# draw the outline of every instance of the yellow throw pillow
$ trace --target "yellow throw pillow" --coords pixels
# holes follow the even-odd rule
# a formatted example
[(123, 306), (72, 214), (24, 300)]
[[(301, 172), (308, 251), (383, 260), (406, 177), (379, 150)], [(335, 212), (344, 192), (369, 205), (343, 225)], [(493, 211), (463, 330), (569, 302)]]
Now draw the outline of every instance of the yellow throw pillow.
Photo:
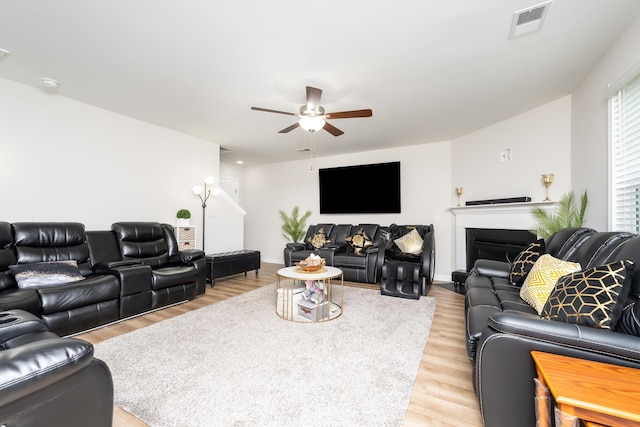
[(545, 304), (560, 277), (575, 272), (580, 271), (581, 267), (579, 263), (568, 262), (555, 258), (548, 254), (545, 254), (540, 256), (527, 276), (520, 291), (520, 297), (528, 303), (540, 314), (541, 314)]
[(412, 231), (399, 238), (395, 239), (394, 242), (403, 253), (407, 253), (417, 255), (421, 255), (424, 241), (423, 240), (415, 228)]

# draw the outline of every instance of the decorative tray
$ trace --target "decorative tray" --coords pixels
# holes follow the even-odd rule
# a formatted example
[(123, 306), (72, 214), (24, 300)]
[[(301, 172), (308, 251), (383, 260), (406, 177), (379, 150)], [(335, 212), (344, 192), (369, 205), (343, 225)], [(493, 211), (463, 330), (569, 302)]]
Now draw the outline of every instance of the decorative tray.
[(311, 274), (327, 272), (327, 269), (323, 267), (320, 268), (315, 270), (306, 270), (300, 267), (299, 267), (294, 271), (300, 273)]

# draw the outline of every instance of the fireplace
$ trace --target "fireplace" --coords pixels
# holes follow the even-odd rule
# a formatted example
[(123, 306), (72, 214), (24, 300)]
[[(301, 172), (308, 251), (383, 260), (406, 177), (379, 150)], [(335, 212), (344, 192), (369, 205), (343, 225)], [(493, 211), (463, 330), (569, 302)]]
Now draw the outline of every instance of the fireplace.
[[(532, 202), (453, 207), (451, 210), (455, 217), (454, 249), (455, 255), (453, 266), (454, 270), (468, 272), (473, 266), (467, 258), (467, 229), (484, 229), (489, 230), (488, 235), (497, 230), (516, 230), (523, 233), (527, 236), (528, 231), (535, 227), (536, 221), (531, 213), (532, 207), (540, 207), (546, 210), (551, 210), (557, 208), (557, 202)], [(491, 257), (483, 255), (485, 252), (494, 253), (493, 257), (497, 257), (501, 260), (507, 260), (505, 253), (521, 252), (514, 248), (512, 252), (501, 252), (496, 254), (490, 245), (481, 245), (479, 250), (483, 253), (482, 258)], [(525, 238), (519, 244), (526, 246), (530, 238)], [(514, 259), (512, 254), (509, 259)], [(512, 243), (509, 239), (506, 243)]]
[(537, 240), (536, 236), (528, 230), (502, 229), (472, 228), (466, 228), (466, 261), (467, 271), (471, 269), (477, 259), (486, 259), (509, 262), (514, 260), (515, 257), (531, 243)]

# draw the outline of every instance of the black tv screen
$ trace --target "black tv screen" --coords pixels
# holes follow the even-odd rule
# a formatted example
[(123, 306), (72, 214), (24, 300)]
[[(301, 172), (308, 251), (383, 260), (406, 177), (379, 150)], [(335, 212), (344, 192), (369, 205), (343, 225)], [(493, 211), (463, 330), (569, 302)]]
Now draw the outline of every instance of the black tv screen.
[(343, 167), (319, 169), (319, 182), (320, 214), (375, 213), (401, 213), (401, 191), (400, 162), (383, 163)]

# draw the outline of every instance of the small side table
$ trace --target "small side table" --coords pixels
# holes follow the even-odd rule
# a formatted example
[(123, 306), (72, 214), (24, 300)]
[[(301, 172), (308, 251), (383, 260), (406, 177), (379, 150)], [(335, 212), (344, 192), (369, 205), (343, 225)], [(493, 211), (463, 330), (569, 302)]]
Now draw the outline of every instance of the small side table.
[[(343, 271), (337, 268), (326, 266), (322, 270), (315, 272), (306, 272), (298, 267), (286, 267), (277, 271), (276, 276), (276, 314), (283, 319), (293, 321), (307, 321), (299, 318), (295, 313), (298, 304), (294, 302), (294, 295), (297, 289), (295, 284), (309, 280), (323, 281), (323, 286), (326, 290), (326, 298), (325, 302), (328, 306), (327, 316), (319, 316), (316, 311), (316, 321), (319, 322), (333, 320), (342, 314), (344, 302), (344, 288)], [(333, 290), (333, 279), (339, 278), (340, 294), (340, 302), (335, 298)]]
[(576, 417), (590, 425), (619, 426), (640, 426), (640, 391), (638, 387), (640, 383), (640, 369), (626, 367), (536, 351), (532, 351), (531, 354), (535, 362), (538, 375), (538, 380), (548, 388), (553, 396), (560, 411)]

